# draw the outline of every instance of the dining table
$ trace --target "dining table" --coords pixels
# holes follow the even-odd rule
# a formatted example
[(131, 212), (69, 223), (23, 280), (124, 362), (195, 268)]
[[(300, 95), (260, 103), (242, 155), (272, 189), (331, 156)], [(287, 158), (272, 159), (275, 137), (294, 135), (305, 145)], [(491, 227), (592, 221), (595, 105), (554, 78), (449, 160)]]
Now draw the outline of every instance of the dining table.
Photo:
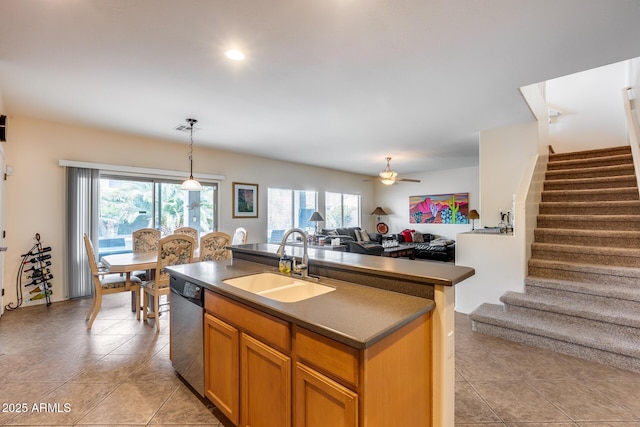
[[(131, 273), (137, 271), (152, 270), (156, 268), (158, 251), (154, 251), (152, 252), (140, 252), (122, 253), (110, 255), (106, 255), (101, 258), (101, 261), (105, 268), (111, 273), (119, 273), (124, 274), (127, 287), (131, 286)], [(136, 311), (136, 305), (135, 294), (132, 292), (132, 311)], [(145, 303), (143, 303), (142, 309), (144, 310)]]
[[(152, 270), (156, 269), (158, 252), (155, 251), (151, 252), (138, 252), (122, 253), (102, 256), (100, 260), (109, 273), (120, 273), (125, 275), (125, 280), (128, 287), (131, 285), (131, 273), (137, 271)], [(135, 296), (132, 292), (132, 311), (136, 311), (136, 305)], [(194, 252), (193, 262), (197, 262), (199, 255), (199, 247)], [(142, 309), (145, 309), (146, 304), (142, 300)], [(152, 313), (149, 317), (153, 317)]]

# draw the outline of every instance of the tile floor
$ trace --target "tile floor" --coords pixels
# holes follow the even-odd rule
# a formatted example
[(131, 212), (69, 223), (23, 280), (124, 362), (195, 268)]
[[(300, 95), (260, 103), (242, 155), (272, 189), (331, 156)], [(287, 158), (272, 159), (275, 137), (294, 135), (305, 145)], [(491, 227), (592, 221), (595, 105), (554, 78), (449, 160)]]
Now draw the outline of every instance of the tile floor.
[(465, 315), (456, 314), (456, 406), (455, 425), (462, 427), (516, 427), (640, 427), (640, 374), (622, 370), (572, 357), (472, 332), (471, 323)]
[[(152, 326), (136, 320), (128, 308), (129, 294), (105, 296), (102, 309), (91, 331), (87, 331), (84, 318), (91, 300), (68, 301), (5, 312), (0, 321), (0, 425), (46, 426), (75, 425), (222, 426), (214, 408), (205, 406), (174, 374), (169, 358), (168, 312), (161, 317), (161, 332), (157, 335)], [(625, 371), (471, 332), (470, 322), (463, 314), (456, 314), (456, 426), (477, 427), (640, 427), (640, 374)], [(27, 412), (16, 412), (25, 403)]]

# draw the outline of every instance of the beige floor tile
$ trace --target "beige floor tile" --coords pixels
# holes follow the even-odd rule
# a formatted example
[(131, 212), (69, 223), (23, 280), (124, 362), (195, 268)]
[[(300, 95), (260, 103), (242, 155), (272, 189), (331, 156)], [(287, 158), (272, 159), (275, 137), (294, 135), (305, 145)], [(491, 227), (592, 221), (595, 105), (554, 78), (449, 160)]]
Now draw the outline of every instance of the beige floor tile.
[(104, 383), (117, 384), (123, 382), (129, 378), (142, 366), (149, 360), (135, 355), (114, 355), (108, 354), (71, 379), (74, 382), (87, 382), (96, 383), (100, 382)]
[(127, 382), (119, 385), (109, 396), (104, 399), (78, 422), (79, 425), (112, 424), (147, 424), (178, 387), (168, 382), (146, 383)]
[(478, 352), (468, 351), (466, 352), (458, 352), (456, 355), (456, 369), (467, 381), (486, 380), (508, 380), (517, 378), (506, 366), (494, 358), (488, 353), (482, 351)]
[(609, 381), (592, 381), (587, 384), (587, 387), (602, 394), (606, 398), (612, 400), (632, 413), (640, 419), (640, 381), (636, 380), (630, 381), (611, 380)]
[(115, 389), (115, 386), (105, 386), (105, 384), (83, 383), (67, 383), (32, 404), (32, 410), (24, 414), (20, 414), (11, 420), (7, 425), (26, 425), (31, 426), (54, 425), (72, 425), (78, 421), (97, 405)]
[(463, 382), (456, 382), (455, 387), (455, 421), (456, 425), (466, 423), (493, 422), (497, 422), (501, 421), (500, 419), (482, 399), (469, 383)]
[(24, 409), (29, 412), (33, 404), (41, 401), (46, 395), (64, 384), (60, 382), (10, 382), (3, 379), (0, 382), (0, 404), (7, 405), (0, 408), (0, 425), (3, 425), (15, 417), (21, 414)]
[(527, 384), (522, 381), (480, 381), (471, 383), (473, 387), (484, 400), (501, 419), (506, 422), (563, 422), (572, 421), (570, 418), (544, 398), (535, 390)]
[(600, 393), (594, 391), (588, 388), (588, 383), (580, 381), (568, 381), (533, 381), (529, 382), (533, 388), (543, 395), (543, 396), (575, 421), (595, 421), (599, 420), (618, 421), (639, 421), (633, 414), (616, 403), (615, 400), (607, 398)]
[(150, 422), (153, 425), (163, 424), (172, 425), (184, 425), (198, 423), (196, 424), (219, 426), (220, 422), (202, 402), (185, 386), (181, 384), (160, 409)]

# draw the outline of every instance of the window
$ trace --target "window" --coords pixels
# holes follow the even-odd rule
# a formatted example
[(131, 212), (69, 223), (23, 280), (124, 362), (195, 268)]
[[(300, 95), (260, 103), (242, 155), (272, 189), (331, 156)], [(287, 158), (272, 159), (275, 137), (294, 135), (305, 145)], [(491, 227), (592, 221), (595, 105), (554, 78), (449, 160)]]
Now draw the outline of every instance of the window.
[(98, 252), (100, 256), (116, 253), (130, 252), (132, 248), (131, 241), (131, 232), (141, 228), (155, 228), (160, 230), (163, 236), (170, 234), (178, 227), (189, 226), (199, 230), (200, 235), (217, 230), (218, 227), (216, 217), (217, 184), (203, 184), (204, 190), (200, 192), (192, 192), (180, 190), (180, 182), (163, 180), (101, 175), (99, 183), (98, 223), (99, 229)]
[(285, 231), (293, 227), (300, 228), (306, 232), (313, 232), (316, 224), (308, 220), (317, 208), (317, 192), (313, 191), (306, 191), (272, 188), (268, 188), (267, 203), (267, 213), (268, 217), (267, 232), (267, 238), (269, 243), (280, 243)]
[(325, 220), (326, 228), (353, 227), (360, 226), (360, 196), (356, 195), (327, 192), (325, 194), (325, 209), (326, 213)]

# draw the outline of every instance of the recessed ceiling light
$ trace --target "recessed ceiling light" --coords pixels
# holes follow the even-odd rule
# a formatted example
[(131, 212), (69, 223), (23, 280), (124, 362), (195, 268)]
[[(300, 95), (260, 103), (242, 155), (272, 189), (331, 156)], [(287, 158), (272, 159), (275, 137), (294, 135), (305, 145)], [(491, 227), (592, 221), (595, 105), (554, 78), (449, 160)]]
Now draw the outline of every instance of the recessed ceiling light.
[(225, 52), (225, 54), (228, 58), (236, 61), (240, 61), (245, 59), (245, 54), (238, 50), (229, 50)]

